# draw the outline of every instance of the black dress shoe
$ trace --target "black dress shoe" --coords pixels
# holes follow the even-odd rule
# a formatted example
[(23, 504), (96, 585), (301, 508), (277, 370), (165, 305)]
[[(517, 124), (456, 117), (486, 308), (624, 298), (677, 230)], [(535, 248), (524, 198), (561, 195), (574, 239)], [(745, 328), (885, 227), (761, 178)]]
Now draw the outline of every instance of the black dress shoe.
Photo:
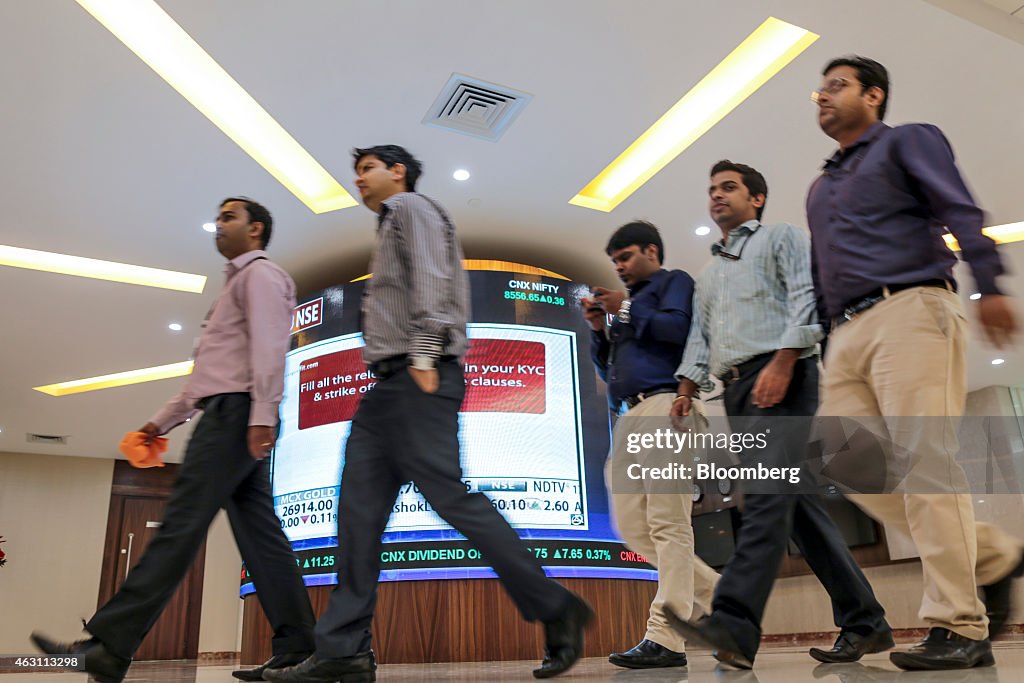
[(688, 665), (686, 654), (673, 651), (651, 640), (645, 639), (631, 649), (622, 653), (613, 653), (608, 658), (609, 662), (617, 666), (634, 669), (639, 669), (673, 667), (680, 667)]
[(982, 587), (982, 593), (989, 622), (988, 631), (990, 641), (997, 638), (1003, 631), (1012, 606), (1012, 584), (1015, 579), (1024, 575), (1024, 555), (1014, 569), (1001, 579), (992, 584)]
[(78, 663), (73, 669), (88, 672), (98, 683), (121, 683), (131, 663), (131, 659), (126, 659), (110, 653), (100, 640), (93, 638), (67, 643), (56, 641), (38, 632), (32, 632), (31, 641), (45, 654), (77, 657)]
[(739, 646), (726, 628), (715, 621), (713, 616), (702, 618), (698, 621), (688, 621), (681, 618), (669, 608), (664, 609), (668, 624), (688, 641), (700, 644), (711, 649), (714, 657), (721, 662), (740, 669), (753, 669), (754, 653), (742, 653)]
[(912, 670), (966, 669), (980, 666), (991, 666), (995, 663), (989, 640), (972, 640), (940, 627), (933, 627), (927, 637), (907, 651), (890, 653), (890, 661), (901, 669)]
[(267, 669), (280, 669), (290, 667), (299, 664), (309, 657), (313, 653), (309, 652), (298, 652), (296, 653), (286, 653), (278, 655), (274, 655), (263, 664), (255, 668), (249, 669), (236, 670), (231, 674), (236, 678), (245, 681), (264, 681), (263, 674)]
[(817, 648), (810, 648), (809, 652), (810, 656), (820, 662), (827, 663), (846, 663), (859, 661), (865, 654), (877, 653), (890, 649), (895, 645), (891, 630), (875, 631), (865, 637), (852, 631), (841, 631), (832, 648), (828, 650)]
[(340, 658), (325, 658), (315, 653), (297, 665), (281, 669), (268, 669), (263, 672), (264, 680), (282, 683), (372, 683), (375, 679), (376, 662), (373, 651), (369, 650), (352, 656)]
[(570, 592), (568, 605), (561, 616), (544, 624), (545, 636), (545, 655), (540, 667), (532, 671), (535, 678), (548, 678), (556, 676), (566, 671), (573, 666), (582, 654), (584, 645), (584, 629), (593, 619), (594, 613), (590, 606), (576, 594)]

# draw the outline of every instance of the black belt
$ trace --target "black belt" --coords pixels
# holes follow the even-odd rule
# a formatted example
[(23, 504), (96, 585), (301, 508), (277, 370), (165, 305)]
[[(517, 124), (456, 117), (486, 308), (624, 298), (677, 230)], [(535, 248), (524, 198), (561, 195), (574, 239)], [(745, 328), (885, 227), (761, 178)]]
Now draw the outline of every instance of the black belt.
[[(406, 369), (409, 364), (409, 355), (403, 354), (383, 359), (369, 364), (370, 371), (380, 380), (385, 380)], [(439, 362), (450, 362), (456, 360), (457, 357), (452, 355), (445, 355), (438, 358)]]
[(722, 375), (718, 377), (726, 387), (738, 381), (749, 374), (752, 370), (758, 370), (769, 361), (774, 356), (774, 352), (762, 354), (744, 362), (731, 367)]
[(646, 399), (656, 395), (668, 393), (675, 393), (677, 386), (664, 386), (658, 387), (623, 398), (621, 402), (625, 407), (626, 410), (631, 409)]
[(957, 288), (955, 282), (942, 279), (932, 279), (910, 283), (889, 285), (876, 289), (864, 296), (849, 303), (845, 306), (842, 314), (833, 318), (831, 322), (831, 328), (834, 329), (848, 322), (860, 314), (897, 292), (918, 287), (934, 287), (956, 292)]

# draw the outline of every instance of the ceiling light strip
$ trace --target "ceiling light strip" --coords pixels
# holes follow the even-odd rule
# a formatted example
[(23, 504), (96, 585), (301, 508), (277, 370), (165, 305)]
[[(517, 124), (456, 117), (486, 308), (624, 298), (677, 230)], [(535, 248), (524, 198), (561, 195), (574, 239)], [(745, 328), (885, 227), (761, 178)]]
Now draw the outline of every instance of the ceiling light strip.
[(818, 35), (771, 16), (734, 50), (571, 200), (570, 204), (606, 212), (610, 212), (818, 39)]
[(153, 0), (76, 0), (79, 4), (109, 30), (150, 67), (315, 213), (323, 213), (357, 205), (351, 195)]
[(55, 253), (0, 245), (0, 265), (140, 285), (193, 293), (203, 293), (207, 279), (205, 276), (193, 274)]
[[(983, 229), (983, 233), (992, 239), (998, 244), (1012, 243), (1013, 242), (1024, 241), (1024, 221), (1020, 222), (988, 227)], [(944, 240), (949, 248), (954, 251), (960, 251), (960, 247), (955, 237), (951, 234), (944, 234)]]
[(189, 375), (192, 371), (194, 362), (190, 360), (182, 362), (83, 379), (63, 382), (34, 388), (34, 390), (53, 396), (62, 396), (165, 379)]
[[(462, 263), (464, 270), (471, 271), (490, 271), (536, 275), (569, 281), (569, 278), (556, 272), (541, 268), (512, 262), (497, 260), (464, 259)], [(353, 283), (372, 278), (372, 272), (349, 281)]]

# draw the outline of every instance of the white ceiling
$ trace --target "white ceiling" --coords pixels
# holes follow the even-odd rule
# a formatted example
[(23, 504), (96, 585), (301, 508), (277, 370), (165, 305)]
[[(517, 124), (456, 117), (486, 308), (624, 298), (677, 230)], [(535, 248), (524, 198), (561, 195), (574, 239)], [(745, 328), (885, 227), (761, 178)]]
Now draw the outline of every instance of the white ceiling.
[(998, 34), (1024, 44), (1024, 4), (1018, 0), (925, 0), (932, 4)]
[[(666, 236), (667, 266), (696, 271), (705, 262), (711, 237), (697, 238), (692, 229), (707, 222), (704, 193), (709, 165), (725, 156), (754, 165), (766, 174), (771, 190), (766, 219), (804, 224), (803, 201), (807, 186), (834, 145), (817, 128), (809, 94), (832, 56), (857, 51), (887, 64), (894, 80), (889, 122), (928, 120), (941, 126), (953, 142), (966, 176), (994, 224), (1023, 220), (1019, 170), (1024, 148), (1024, 46), (922, 0), (735, 0), (729, 3), (692, 0), (521, 0), (507, 2), (394, 0), (385, 4), (336, 0), (162, 0), (161, 6), (354, 195), (348, 152), (355, 145), (402, 143), (425, 161), (421, 190), (447, 204), (457, 221), (468, 257), (522, 261), (596, 284), (616, 284), (602, 248), (612, 229), (636, 216), (653, 220)], [(5, 313), (0, 360), (0, 451), (112, 457), (122, 433), (139, 426), (183, 383), (177, 379), (56, 399), (31, 390), (36, 385), (185, 360), (202, 318), (220, 286), (222, 261), (201, 226), (223, 197), (243, 192), (269, 205), (277, 223), (270, 251), (306, 291), (350, 279), (366, 270), (374, 219), (361, 207), (315, 216), (72, 0), (2, 2), (0, 79), (3, 95), (0, 243), (210, 275), (206, 293), (193, 295), (0, 267), (0, 305)], [(770, 14), (821, 34), (819, 41), (610, 215), (568, 205), (576, 192)], [(419, 123), (452, 71), (531, 93), (535, 98), (497, 144), (462, 136)], [(1005, 366), (991, 367), (992, 350), (979, 341), (971, 347), (970, 386), (1024, 383), (1024, 355), (1010, 351)], [(67, 446), (27, 445), (25, 432), (71, 435)], [(1024, 245), (1011, 245), (1003, 251), (1016, 273), (1024, 273)], [(187, 430), (177, 430), (169, 459), (178, 460)], [(458, 166), (474, 172), (468, 183), (450, 180)], [(1014, 293), (1024, 293), (1024, 279), (1017, 275), (1006, 282)], [(180, 334), (167, 331), (172, 319), (186, 325)]]

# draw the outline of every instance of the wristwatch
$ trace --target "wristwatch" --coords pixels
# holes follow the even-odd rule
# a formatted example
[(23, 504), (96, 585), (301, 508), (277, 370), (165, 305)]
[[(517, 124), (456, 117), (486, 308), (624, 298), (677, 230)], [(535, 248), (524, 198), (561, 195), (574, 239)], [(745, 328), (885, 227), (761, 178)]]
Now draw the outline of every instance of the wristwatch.
[(416, 370), (427, 371), (436, 369), (436, 363), (433, 358), (420, 356), (411, 356), (409, 359), (409, 366)]
[(623, 300), (620, 306), (617, 316), (619, 321), (624, 324), (629, 323), (631, 319), (630, 315), (631, 299), (628, 298)]

